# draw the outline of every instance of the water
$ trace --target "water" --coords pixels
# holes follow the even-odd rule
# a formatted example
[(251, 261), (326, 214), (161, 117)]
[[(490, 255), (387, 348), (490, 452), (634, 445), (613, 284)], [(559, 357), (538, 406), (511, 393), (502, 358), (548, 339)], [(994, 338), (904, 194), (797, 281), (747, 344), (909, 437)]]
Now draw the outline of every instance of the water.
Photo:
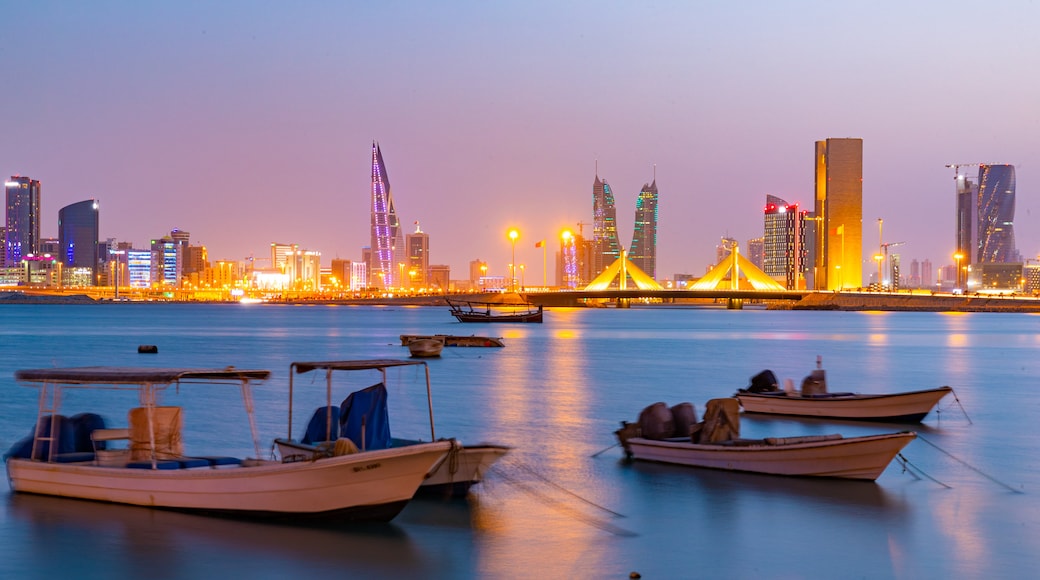
[[(36, 416), (36, 392), (11, 381), (14, 369), (73, 365), (228, 366), (271, 369), (273, 379), (257, 387), (258, 425), (263, 443), (285, 434), (287, 370), (291, 360), (405, 357), (399, 333), (495, 333), (507, 341), (504, 349), (454, 348), (431, 362), (437, 435), (508, 444), (516, 449), (466, 501), (413, 501), (392, 524), (335, 528), (290, 528), (7, 493), (0, 509), (0, 576), (7, 578), (252, 577), (535, 577), (626, 578), (632, 570), (647, 578), (964, 578), (1025, 576), (1040, 550), (1040, 480), (1034, 431), (1040, 412), (1036, 378), (1040, 375), (1040, 317), (1024, 314), (863, 313), (701, 309), (551, 309), (543, 325), (459, 325), (444, 308), (116, 304), (95, 306), (11, 305), (0, 307), (0, 388), (3, 392), (0, 449), (27, 434)], [(831, 391), (887, 392), (952, 385), (969, 418), (950, 396), (915, 429), (926, 439), (910, 443), (903, 455), (938, 482), (914, 477), (894, 462), (875, 483), (793, 479), (624, 462), (613, 444), (612, 430), (650, 403), (692, 401), (701, 413), (708, 398), (729, 395), (764, 367), (798, 383), (813, 367), (821, 354)], [(185, 448), (255, 455), (236, 391), (185, 392)], [(741, 435), (866, 434), (906, 428), (880, 424), (743, 417)], [(422, 436), (427, 428), (425, 400), (412, 369), (390, 376), (391, 427), (395, 434)], [(66, 411), (94, 409), (116, 424), (125, 416), (125, 402), (98, 393), (69, 396)], [(139, 344), (156, 344), (158, 355), (137, 354)]]

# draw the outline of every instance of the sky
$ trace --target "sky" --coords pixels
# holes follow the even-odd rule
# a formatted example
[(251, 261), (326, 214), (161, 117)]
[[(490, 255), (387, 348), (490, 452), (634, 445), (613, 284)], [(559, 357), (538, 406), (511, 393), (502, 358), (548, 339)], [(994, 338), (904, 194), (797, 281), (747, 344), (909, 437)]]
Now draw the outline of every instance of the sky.
[[(430, 263), (450, 265), (453, 279), (467, 279), (470, 260), (485, 260), (491, 274), (507, 275), (512, 256), (507, 230), (517, 228), (516, 257), (534, 285), (542, 275), (542, 239), (551, 249), (564, 228), (592, 233), (592, 186), (597, 171), (614, 189), (621, 243), (630, 246), (638, 191), (656, 177), (659, 193), (658, 278), (705, 273), (723, 236), (745, 241), (763, 235), (762, 211), (767, 193), (812, 208), (814, 141), (838, 137), (863, 138), (864, 273), (878, 244), (876, 220), (882, 218), (884, 242), (899, 242), (902, 261), (930, 259), (934, 268), (953, 263), (955, 215), (953, 171), (946, 163), (1012, 163), (1017, 170), (1016, 243), (1025, 258), (1040, 255), (1040, 43), (1038, 2), (594, 1), (177, 2), (0, 0), (0, 125), (0, 174), (30, 176), (42, 182), (42, 235), (55, 238), (59, 208), (89, 198), (99, 199), (101, 236), (142, 246), (176, 228), (190, 232), (192, 243), (207, 245), (210, 260), (270, 257), (270, 243), (294, 243), (330, 259), (358, 259), (370, 240), (370, 159), (373, 140), (382, 148), (400, 221), (430, 234)], [(554, 283), (550, 248), (548, 283)]]

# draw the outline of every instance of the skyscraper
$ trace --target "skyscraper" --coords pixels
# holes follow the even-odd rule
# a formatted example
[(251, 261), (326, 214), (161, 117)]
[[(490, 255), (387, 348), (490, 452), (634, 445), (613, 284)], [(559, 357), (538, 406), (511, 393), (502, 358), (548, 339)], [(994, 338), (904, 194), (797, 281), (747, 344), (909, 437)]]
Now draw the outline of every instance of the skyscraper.
[(149, 279), (155, 284), (174, 287), (179, 285), (181, 277), (182, 256), (179, 251), (179, 243), (169, 236), (155, 240), (151, 240), (151, 270)]
[(41, 189), (40, 182), (27, 177), (13, 176), (5, 184), (6, 198), (5, 266), (10, 267), (17, 266), (23, 257), (37, 253), (40, 239), (40, 201)]
[(99, 257), (98, 252), (99, 230), (99, 205), (96, 199), (89, 199), (65, 207), (59, 210), (58, 228), (59, 232), (60, 256), (64, 271), (64, 282), (80, 285), (96, 285), (97, 279)]
[[(963, 271), (967, 271), (968, 267), (978, 261), (978, 187), (977, 182), (958, 172), (955, 174), (956, 196), (956, 255), (961, 255), (956, 266)], [(965, 281), (965, 276), (958, 274), (958, 278), (961, 282)]]
[(593, 191), (593, 209), (594, 213), (593, 234), (593, 251), (591, 267), (594, 277), (600, 273), (620, 257), (620, 245), (617, 232), (615, 200), (610, 187), (606, 180), (600, 180), (597, 169)]
[(429, 235), (421, 230), (418, 221), (415, 221), (416, 231), (407, 235), (405, 245), (407, 249), (406, 279), (408, 288), (419, 288), (426, 287), (429, 277)]
[(862, 287), (862, 138), (839, 138), (815, 142), (815, 216), (823, 222), (816, 229), (815, 288), (830, 290)]
[(395, 209), (387, 172), (378, 144), (373, 141), (372, 150), (371, 212), (371, 255), (368, 269), (373, 286), (384, 288), (398, 287), (401, 283), (399, 269), (403, 270), (405, 250), (403, 232)]
[(1016, 185), (1015, 169), (1013, 165), (980, 165), (978, 193), (978, 247), (977, 262), (981, 264), (988, 263), (1011, 263), (1022, 262), (1015, 247), (1014, 232), (1015, 189)]
[(631, 247), (628, 257), (632, 263), (652, 278), (656, 279), (656, 260), (657, 238), (658, 208), (658, 191), (656, 185), (656, 179), (650, 184), (644, 184), (637, 199), (635, 215), (635, 224)]
[(806, 212), (778, 197), (767, 194), (764, 215), (764, 253), (762, 270), (771, 277), (783, 283), (787, 289), (801, 289), (807, 269), (808, 250), (805, 241), (805, 230)]

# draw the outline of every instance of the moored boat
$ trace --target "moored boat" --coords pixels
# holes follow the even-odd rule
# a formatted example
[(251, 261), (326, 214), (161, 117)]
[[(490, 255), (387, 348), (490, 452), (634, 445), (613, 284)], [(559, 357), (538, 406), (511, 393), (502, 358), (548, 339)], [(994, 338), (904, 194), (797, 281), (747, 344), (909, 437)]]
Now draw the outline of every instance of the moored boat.
[(421, 338), (415, 338), (409, 341), (407, 345), (411, 356), (417, 358), (431, 358), (440, 356), (445, 345), (441, 339), (434, 337), (423, 337)]
[[(316, 371), (325, 371), (327, 400), (332, 401), (333, 375), (352, 371), (363, 384), (371, 383), (371, 371), (377, 373), (379, 380), (370, 386), (351, 392), (339, 407), (330, 406), (317, 409), (301, 441), (294, 441), (291, 430), (285, 439), (276, 439), (275, 443), (281, 457), (293, 461), (307, 461), (326, 455), (334, 448), (346, 447), (364, 450), (381, 449), (409, 449), (415, 446), (431, 445), (421, 439), (391, 437), (387, 405), (387, 370), (396, 367), (421, 365), (424, 373), (430, 420), (430, 441), (438, 441), (434, 427), (429, 367), (425, 361), (411, 360), (378, 359), (371, 360), (295, 362), (290, 365), (290, 399), (292, 399), (294, 387), (293, 375)], [(487, 471), (496, 461), (511, 449), (507, 446), (485, 443), (469, 446), (452, 440), (453, 446), (444, 458), (431, 468), (418, 491), (425, 494), (464, 495), (473, 485), (482, 481)]]
[(407, 346), (410, 341), (417, 339), (435, 338), (441, 340), (445, 347), (504, 347), (504, 343), (502, 337), (496, 337), (472, 335), (448, 335), (444, 334), (426, 335), (414, 335), (402, 334), (400, 337), (402, 346)]
[[(847, 437), (837, 434), (749, 439), (739, 439), (739, 415), (736, 399), (716, 399), (709, 401), (704, 421), (690, 426), (689, 433), (683, 436), (667, 425), (683, 422), (672, 418), (658, 420), (662, 413), (673, 413), (660, 402), (644, 410), (638, 423), (624, 423), (616, 434), (627, 456), (632, 459), (667, 463), (706, 468), (777, 475), (867, 480), (876, 480), (895, 457), (917, 435), (910, 431), (853, 437)], [(654, 425), (666, 425), (660, 429)]]
[(739, 390), (734, 394), (745, 412), (852, 420), (861, 420), (910, 423), (919, 422), (935, 407), (942, 398), (954, 390), (948, 386), (941, 386), (936, 388), (887, 394), (866, 394), (847, 392), (828, 393), (825, 374), (817, 360), (817, 369), (804, 379), (800, 390), (796, 390), (788, 382), (788, 388), (781, 390), (772, 371), (766, 370), (753, 377), (748, 388)]
[(510, 323), (543, 323), (543, 306), (528, 303), (520, 304), (505, 304), (482, 302), (459, 302), (447, 300), (451, 313), (459, 322), (470, 323), (491, 323), (495, 322)]
[[(271, 519), (292, 523), (314, 520), (355, 521), (389, 521), (408, 503), (428, 472), (445, 458), (453, 444), (448, 440), (410, 447), (324, 457), (312, 462), (282, 462), (260, 458), (260, 445), (253, 416), (251, 383), (269, 378), (267, 370), (84, 367), (17, 371), (16, 380), (41, 389), (40, 408), (34, 433), (14, 446), (5, 458), (12, 491), (238, 517)], [(181, 407), (158, 405), (160, 395), (198, 390), (184, 387), (194, 383), (233, 385), (241, 390), (257, 456), (243, 459), (207, 453), (186, 454), (181, 436), (183, 422)], [(100, 416), (85, 413), (69, 419), (57, 413), (66, 390), (86, 388), (109, 390), (136, 390), (143, 405), (128, 412), (128, 429), (108, 429)], [(112, 450), (107, 446), (122, 436), (128, 440), (127, 450)]]

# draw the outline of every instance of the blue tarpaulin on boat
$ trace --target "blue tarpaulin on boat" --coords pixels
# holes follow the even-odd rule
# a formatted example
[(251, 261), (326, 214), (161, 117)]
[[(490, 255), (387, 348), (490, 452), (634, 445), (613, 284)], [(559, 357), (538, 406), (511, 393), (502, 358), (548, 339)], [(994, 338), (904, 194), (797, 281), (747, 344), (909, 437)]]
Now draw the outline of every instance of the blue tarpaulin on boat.
[(384, 449), (390, 447), (390, 433), (387, 402), (387, 391), (383, 382), (353, 393), (344, 400), (340, 407), (341, 435), (350, 439), (361, 449), (367, 450)]
[[(78, 452), (93, 452), (93, 447), (90, 438), (90, 433), (95, 429), (102, 429), (106, 426), (103, 418), (96, 414), (90, 413), (81, 413), (70, 418), (60, 415), (46, 415), (42, 417), (40, 424), (32, 430), (39, 437), (50, 437), (52, 420), (57, 423), (53, 434), (56, 438), (56, 454), (62, 454)], [(28, 458), (32, 455), (33, 435), (29, 436), (15, 443), (3, 457)], [(37, 445), (35, 459), (47, 459), (50, 455), (51, 442), (47, 440), (40, 440)]]
[[(316, 409), (311, 418), (301, 442), (308, 444), (315, 444), (338, 439), (340, 435), (340, 408), (333, 406), (327, 407), (323, 406)], [(331, 423), (329, 423), (329, 417), (331, 413)]]

